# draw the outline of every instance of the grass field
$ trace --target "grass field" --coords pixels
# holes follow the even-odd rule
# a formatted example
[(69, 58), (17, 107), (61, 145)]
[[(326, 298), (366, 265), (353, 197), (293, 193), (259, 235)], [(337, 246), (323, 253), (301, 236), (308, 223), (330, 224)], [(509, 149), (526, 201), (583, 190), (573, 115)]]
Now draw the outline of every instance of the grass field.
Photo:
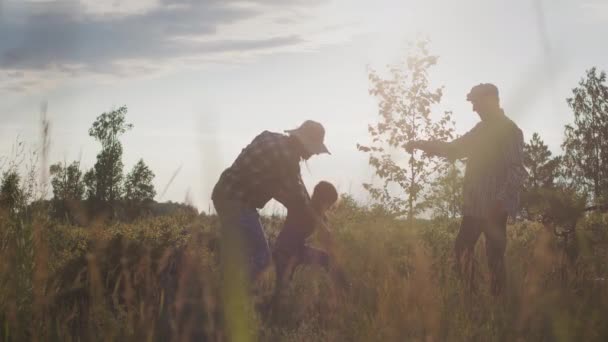
[[(579, 223), (576, 241), (564, 242), (538, 223), (519, 222), (509, 225), (507, 258), (508, 288), (503, 297), (495, 298), (489, 294), (483, 242), (479, 243), (476, 252), (476, 287), (470, 293), (454, 274), (451, 265), (452, 243), (458, 227), (458, 221), (419, 221), (411, 228), (405, 222), (392, 218), (380, 209), (363, 207), (344, 199), (330, 218), (336, 236), (339, 260), (345, 269), (351, 284), (348, 288), (335, 288), (322, 270), (311, 267), (298, 270), (278, 313), (271, 321), (245, 309), (239, 314), (247, 331), (236, 332), (244, 340), (280, 341), (608, 341), (608, 234), (606, 217), (592, 216)], [(84, 228), (49, 221), (42, 210), (25, 219), (15, 219), (5, 214), (1, 217), (0, 307), (1, 339), (7, 341), (217, 341), (228, 337), (222, 326), (217, 249), (217, 221), (215, 217), (180, 214), (140, 220), (133, 223), (95, 223)], [(264, 219), (270, 243), (274, 240), (282, 218), (268, 217)], [(260, 283), (259, 302), (272, 291), (273, 270), (269, 269), (265, 280)]]

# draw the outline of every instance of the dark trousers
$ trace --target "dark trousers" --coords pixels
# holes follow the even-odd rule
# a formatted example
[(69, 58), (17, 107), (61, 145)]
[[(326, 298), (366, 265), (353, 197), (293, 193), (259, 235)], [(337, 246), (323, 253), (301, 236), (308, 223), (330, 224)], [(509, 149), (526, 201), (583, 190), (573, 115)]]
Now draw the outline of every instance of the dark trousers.
[(474, 262), (473, 258), (475, 245), (481, 234), (484, 234), (486, 245), (486, 253), (491, 279), (491, 293), (494, 295), (500, 295), (504, 289), (506, 280), (506, 274), (504, 258), (506, 247), (506, 235), (507, 213), (489, 216), (488, 218), (480, 218), (469, 216), (464, 216), (456, 239), (454, 248), (456, 265), (459, 272), (464, 273), (470, 289), (472, 290), (474, 283)]
[(274, 255), (277, 279), (277, 286), (282, 287), (293, 278), (293, 275), (297, 267), (301, 265), (319, 265), (327, 271), (329, 271), (329, 255), (325, 251), (305, 245), (298, 248), (295, 252), (275, 251)]
[(267, 313), (272, 317), (278, 313), (278, 309), (281, 304), (283, 292), (293, 277), (295, 271), (299, 266), (310, 265), (318, 265), (330, 273), (330, 257), (325, 251), (304, 245), (294, 250), (285, 250), (281, 248), (276, 249), (273, 254), (275, 264), (276, 276), (275, 287), (274, 292), (267, 308)]
[(291, 280), (298, 266), (309, 265), (318, 265), (328, 271), (330, 265), (329, 256), (326, 252), (319, 249), (304, 245), (294, 251), (275, 250), (274, 257), (276, 273), (275, 293), (274, 296), (277, 301), (280, 296), (282, 291)]

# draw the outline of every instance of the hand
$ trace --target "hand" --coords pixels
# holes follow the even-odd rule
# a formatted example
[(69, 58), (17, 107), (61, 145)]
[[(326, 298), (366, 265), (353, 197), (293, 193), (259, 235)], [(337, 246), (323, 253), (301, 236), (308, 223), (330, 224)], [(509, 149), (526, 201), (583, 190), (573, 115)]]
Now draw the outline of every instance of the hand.
[(321, 241), (321, 243), (328, 253), (332, 256), (334, 255), (335, 251), (335, 244), (333, 236), (330, 232), (326, 226), (322, 226), (319, 230), (320, 237)]
[(419, 149), (420, 147), (420, 142), (418, 141), (408, 141), (405, 146), (405, 148), (408, 153), (412, 153), (414, 150), (415, 149)]

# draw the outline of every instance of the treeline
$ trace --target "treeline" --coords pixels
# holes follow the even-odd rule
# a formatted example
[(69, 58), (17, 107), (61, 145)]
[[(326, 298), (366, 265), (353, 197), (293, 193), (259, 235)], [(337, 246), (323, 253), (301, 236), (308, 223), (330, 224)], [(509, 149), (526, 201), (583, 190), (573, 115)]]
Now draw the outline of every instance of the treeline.
[[(127, 107), (123, 106), (117, 109), (103, 113), (96, 118), (89, 130), (88, 134), (99, 143), (101, 148), (97, 155), (95, 164), (89, 170), (83, 170), (79, 161), (53, 163), (49, 168), (50, 182), (52, 190), (52, 199), (36, 198), (32, 189), (36, 183), (35, 174), (37, 170), (33, 167), (29, 168), (30, 179), (22, 179), (19, 169), (22, 161), (11, 161), (2, 175), (0, 186), (0, 207), (14, 217), (19, 214), (24, 214), (34, 206), (46, 206), (52, 218), (82, 225), (86, 224), (93, 219), (107, 219), (130, 220), (146, 215), (162, 215), (179, 210), (184, 210), (195, 215), (197, 210), (185, 204), (173, 203), (155, 203), (156, 190), (153, 183), (155, 174), (141, 158), (126, 175), (123, 162), (123, 146), (119, 138), (134, 126), (126, 121)], [(25, 150), (21, 149), (16, 154), (25, 154)], [(18, 142), (17, 146), (23, 146), (23, 142)], [(38, 152), (31, 153), (36, 156)]]
[(608, 87), (606, 83), (606, 73), (594, 67), (589, 69), (576, 87), (572, 89), (572, 96), (566, 99), (574, 117), (573, 123), (565, 126), (560, 155), (553, 155), (538, 133), (534, 133), (524, 147), (524, 164), (529, 174), (524, 187), (522, 206), (522, 218), (549, 220), (560, 224), (567, 229), (573, 229), (577, 219), (586, 211), (603, 210), (608, 202)]

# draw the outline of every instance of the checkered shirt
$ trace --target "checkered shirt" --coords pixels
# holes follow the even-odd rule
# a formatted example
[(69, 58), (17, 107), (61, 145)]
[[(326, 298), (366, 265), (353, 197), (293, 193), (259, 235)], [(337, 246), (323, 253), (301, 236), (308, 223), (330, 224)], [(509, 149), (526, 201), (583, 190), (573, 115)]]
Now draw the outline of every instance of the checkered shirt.
[(291, 139), (287, 135), (265, 131), (260, 134), (246, 147), (242, 151), (232, 165), (223, 172), (213, 192), (213, 199), (220, 198), (238, 200), (253, 208), (263, 208), (268, 201), (273, 198), (279, 201), (288, 208), (301, 205), (310, 206), (310, 197), (301, 179), (300, 166), (300, 157)]
[(452, 159), (467, 158), (463, 192), (463, 211), (466, 216), (485, 218), (492, 213), (497, 200), (502, 201), (508, 214), (513, 218), (516, 214), (519, 206), (520, 194), (527, 173), (523, 165), (523, 151), (524, 141), (522, 131), (503, 112), (495, 120), (487, 121), (482, 121), (467, 133), (451, 142), (441, 144), (444, 155)]

